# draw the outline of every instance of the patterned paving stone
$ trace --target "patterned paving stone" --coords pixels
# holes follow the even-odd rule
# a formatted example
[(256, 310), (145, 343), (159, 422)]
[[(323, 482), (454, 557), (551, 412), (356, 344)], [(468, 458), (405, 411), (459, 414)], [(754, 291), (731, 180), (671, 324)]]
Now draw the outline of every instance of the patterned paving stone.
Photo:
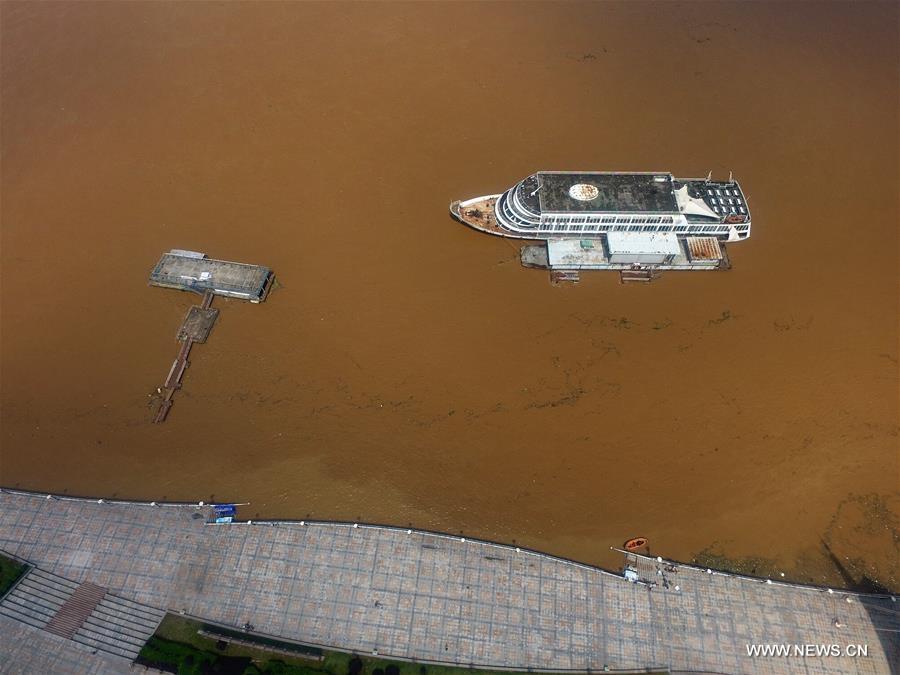
[[(78, 583), (91, 582), (127, 599), (236, 626), (251, 623), (257, 632), (304, 642), (422, 661), (528, 669), (586, 670), (663, 668), (713, 672), (885, 673), (898, 668), (900, 621), (893, 599), (764, 582), (642, 558), (641, 575), (654, 585), (628, 582), (620, 575), (533, 552), (435, 533), (333, 523), (269, 523), (209, 525), (209, 509), (186, 505), (142, 505), (42, 497), (5, 491), (0, 494), (0, 548)], [(866, 645), (868, 656), (747, 656), (748, 644), (809, 645)]]

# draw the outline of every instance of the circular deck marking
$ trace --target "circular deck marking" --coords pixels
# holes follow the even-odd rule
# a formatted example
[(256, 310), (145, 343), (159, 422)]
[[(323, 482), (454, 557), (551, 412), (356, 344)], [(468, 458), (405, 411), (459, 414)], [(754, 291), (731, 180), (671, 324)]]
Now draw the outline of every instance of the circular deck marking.
[(570, 187), (568, 193), (571, 198), (581, 201), (589, 201), (598, 197), (599, 191), (596, 186), (589, 184), (575, 184)]

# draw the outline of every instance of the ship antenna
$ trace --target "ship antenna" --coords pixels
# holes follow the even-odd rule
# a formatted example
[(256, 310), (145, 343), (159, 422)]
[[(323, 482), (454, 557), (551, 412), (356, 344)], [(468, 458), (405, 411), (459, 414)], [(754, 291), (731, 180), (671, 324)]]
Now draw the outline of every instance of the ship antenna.
[(710, 171), (706, 179), (707, 182), (710, 182), (712, 177), (712, 171)]
[(733, 171), (730, 171), (729, 174), (729, 183), (734, 183), (733, 176)]

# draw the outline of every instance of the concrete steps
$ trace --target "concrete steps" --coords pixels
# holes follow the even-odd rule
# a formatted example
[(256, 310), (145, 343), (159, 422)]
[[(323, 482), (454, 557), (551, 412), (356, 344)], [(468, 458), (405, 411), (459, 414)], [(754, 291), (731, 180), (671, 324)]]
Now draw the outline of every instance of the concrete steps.
[(0, 603), (0, 614), (7, 617), (99, 650), (133, 660), (164, 617), (165, 612), (106, 592), (104, 588), (88, 582), (80, 584), (33, 567), (6, 596)]
[(78, 642), (134, 659), (162, 620), (166, 612), (122, 598), (107, 594), (98, 604), (90, 616), (76, 632), (72, 639)]

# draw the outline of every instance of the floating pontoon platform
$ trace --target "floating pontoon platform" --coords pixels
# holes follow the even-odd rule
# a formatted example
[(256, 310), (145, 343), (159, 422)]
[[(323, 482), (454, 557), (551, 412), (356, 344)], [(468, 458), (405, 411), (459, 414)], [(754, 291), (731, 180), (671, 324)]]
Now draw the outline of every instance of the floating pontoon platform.
[(151, 273), (149, 281), (150, 285), (194, 292), (201, 294), (208, 292), (217, 295), (246, 300), (255, 303), (264, 301), (274, 280), (274, 274), (270, 268), (263, 266), (211, 259), (203, 253), (174, 249), (163, 255)]
[(649, 281), (657, 278), (662, 271), (706, 271), (730, 269), (730, 262), (725, 245), (712, 237), (689, 237), (681, 240), (670, 234), (626, 234), (613, 233), (590, 239), (549, 239), (540, 244), (523, 246), (520, 251), (521, 264), (526, 267), (551, 270), (551, 279), (555, 282), (560, 278), (560, 272), (591, 270), (615, 270), (620, 272), (622, 281)]

